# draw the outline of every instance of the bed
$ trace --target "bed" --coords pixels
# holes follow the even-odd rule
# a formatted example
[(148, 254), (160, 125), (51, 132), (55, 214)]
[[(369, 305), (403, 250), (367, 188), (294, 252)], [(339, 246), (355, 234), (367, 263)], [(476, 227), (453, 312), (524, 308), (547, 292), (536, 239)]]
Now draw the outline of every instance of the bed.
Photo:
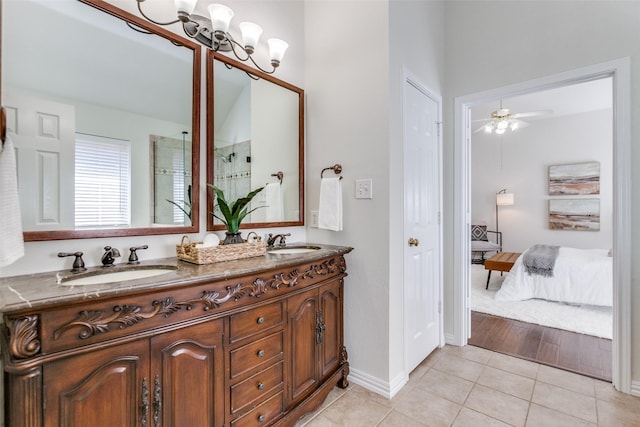
[(612, 259), (608, 254), (608, 250), (592, 249), (587, 250), (565, 247), (560, 247), (556, 258), (552, 277), (536, 274), (528, 274), (523, 261), (526, 251), (517, 259), (513, 267), (506, 277), (500, 289), (495, 295), (495, 301), (520, 301), (534, 298), (576, 304), (582, 304), (602, 306), (611, 306), (613, 297), (612, 287)]

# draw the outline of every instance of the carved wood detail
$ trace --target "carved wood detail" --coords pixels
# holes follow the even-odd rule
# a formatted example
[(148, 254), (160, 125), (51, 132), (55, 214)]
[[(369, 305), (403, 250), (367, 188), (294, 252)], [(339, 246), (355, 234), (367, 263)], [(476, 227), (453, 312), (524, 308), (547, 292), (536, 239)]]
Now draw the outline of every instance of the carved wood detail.
[(13, 357), (20, 359), (31, 357), (37, 354), (40, 350), (40, 340), (38, 334), (38, 324), (39, 318), (36, 314), (35, 315), (27, 316), (7, 319), (7, 326), (9, 330), (10, 338), (10, 352)]
[(150, 319), (160, 315), (166, 317), (182, 309), (191, 310), (196, 305), (201, 305), (204, 311), (217, 308), (231, 300), (238, 301), (245, 296), (258, 298), (267, 293), (269, 289), (278, 290), (282, 286), (292, 287), (297, 285), (300, 280), (312, 278), (319, 276), (334, 274), (338, 271), (344, 272), (346, 268), (343, 257), (340, 257), (340, 265), (338, 266), (334, 258), (323, 261), (319, 264), (310, 265), (306, 270), (302, 271), (295, 269), (287, 273), (279, 273), (268, 279), (257, 278), (249, 285), (238, 284), (225, 287), (226, 292), (223, 296), (218, 290), (203, 291), (201, 296), (190, 300), (178, 302), (171, 297), (161, 300), (154, 300), (151, 304), (152, 310), (146, 313), (140, 305), (121, 304), (114, 306), (111, 313), (107, 314), (102, 310), (83, 310), (79, 312), (75, 320), (69, 322), (56, 329), (53, 334), (54, 341), (58, 339), (67, 331), (76, 328), (81, 328), (77, 338), (86, 339), (96, 335), (109, 332), (110, 324), (115, 324), (121, 329), (137, 324), (143, 320)]
[(346, 347), (342, 345), (340, 355), (340, 364), (342, 367), (342, 377), (339, 381), (337, 385), (341, 388), (346, 389), (349, 385), (348, 377), (350, 370), (348, 360), (348, 355)]

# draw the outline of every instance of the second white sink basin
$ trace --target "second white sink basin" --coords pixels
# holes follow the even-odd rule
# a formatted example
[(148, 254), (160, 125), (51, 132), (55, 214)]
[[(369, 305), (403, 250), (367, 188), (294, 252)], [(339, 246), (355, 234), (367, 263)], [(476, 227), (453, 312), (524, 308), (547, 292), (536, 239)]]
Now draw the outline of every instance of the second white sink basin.
[(59, 284), (64, 286), (87, 285), (103, 284), (116, 282), (120, 282), (157, 276), (177, 270), (175, 266), (161, 266), (150, 266), (138, 267), (117, 271), (101, 271), (85, 273), (77, 277), (70, 277), (62, 278)]
[(313, 252), (322, 248), (315, 246), (293, 246), (291, 247), (276, 248), (268, 250), (267, 253), (274, 254), (297, 254)]

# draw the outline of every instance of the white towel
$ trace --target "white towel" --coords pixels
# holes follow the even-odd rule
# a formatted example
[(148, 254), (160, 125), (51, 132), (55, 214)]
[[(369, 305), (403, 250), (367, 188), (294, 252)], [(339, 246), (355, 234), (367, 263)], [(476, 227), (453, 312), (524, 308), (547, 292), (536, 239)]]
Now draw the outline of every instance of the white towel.
[(17, 184), (17, 171), (15, 153), (11, 138), (7, 135), (4, 144), (0, 153), (0, 267), (8, 266), (23, 256), (24, 252), (23, 234)]
[(342, 196), (342, 190), (341, 179), (336, 176), (331, 178), (321, 178), (320, 194), (318, 218), (318, 228), (336, 231), (342, 231), (343, 227)]
[(268, 183), (265, 188), (266, 206), (266, 211), (265, 220), (268, 222), (279, 222), (283, 221), (283, 216), (284, 210), (281, 183)]

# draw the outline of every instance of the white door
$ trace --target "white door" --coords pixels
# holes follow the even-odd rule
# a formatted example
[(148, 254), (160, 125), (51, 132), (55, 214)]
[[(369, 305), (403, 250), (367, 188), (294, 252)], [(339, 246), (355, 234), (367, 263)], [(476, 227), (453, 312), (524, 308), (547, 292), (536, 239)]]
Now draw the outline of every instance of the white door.
[(404, 148), (404, 239), (405, 245), (404, 256), (405, 270), (404, 274), (405, 304), (405, 358), (408, 373), (412, 370), (434, 350), (441, 342), (441, 274), (440, 185), (440, 139), (438, 131), (439, 123), (440, 99), (432, 95), (410, 77), (406, 77), (404, 83), (404, 108), (403, 112)]
[(3, 88), (3, 104), (7, 111), (8, 130), (13, 133), (12, 137), (16, 150), (21, 211), (23, 228), (27, 231), (62, 229), (74, 229), (74, 180), (75, 110), (74, 106), (55, 102), (29, 95), (13, 88)]

